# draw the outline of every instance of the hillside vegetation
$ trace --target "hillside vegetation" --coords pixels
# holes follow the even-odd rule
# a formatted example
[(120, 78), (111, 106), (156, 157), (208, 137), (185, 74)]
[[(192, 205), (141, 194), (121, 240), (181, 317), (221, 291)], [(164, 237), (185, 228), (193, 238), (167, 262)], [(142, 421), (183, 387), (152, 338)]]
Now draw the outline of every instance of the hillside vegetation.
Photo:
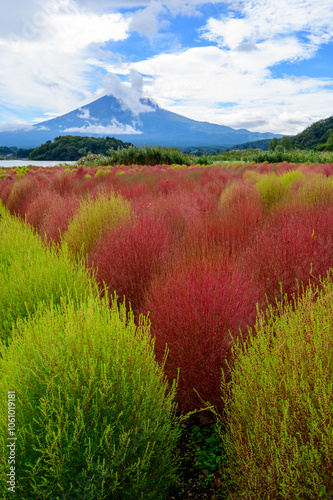
[[(332, 137), (333, 129), (333, 115), (331, 117), (317, 121), (308, 127), (302, 132), (293, 137), (292, 138), (292, 145), (294, 148), (305, 149), (314, 149), (320, 146), (326, 145), (327, 141)], [(331, 146), (333, 146), (333, 137), (332, 139)], [(333, 147), (327, 149), (332, 151)]]
[(29, 159), (34, 160), (41, 160), (46, 161), (50, 160), (61, 161), (67, 161), (65, 160), (75, 161), (89, 153), (106, 155), (110, 149), (115, 151), (119, 148), (126, 148), (132, 145), (130, 143), (126, 143), (113, 137), (99, 138), (67, 135), (56, 137), (52, 143), (50, 140), (40, 146), (35, 148), (29, 155)]

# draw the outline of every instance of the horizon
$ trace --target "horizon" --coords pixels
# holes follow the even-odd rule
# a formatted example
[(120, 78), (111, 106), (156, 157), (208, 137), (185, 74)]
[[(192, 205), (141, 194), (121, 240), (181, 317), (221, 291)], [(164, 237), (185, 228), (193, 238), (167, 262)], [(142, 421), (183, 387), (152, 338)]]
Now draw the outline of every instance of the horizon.
[(175, 0), (32, 0), (28, 2), (3, 0), (0, 7), (0, 62), (2, 70), (0, 86), (0, 131), (16, 130), (35, 125), (85, 106), (107, 94), (121, 100), (135, 113), (143, 112), (140, 97), (150, 98), (162, 108), (194, 120), (207, 122), (239, 129), (285, 135), (296, 135), (315, 122), (333, 115), (333, 109), (326, 104), (332, 102), (333, 78), (333, 8), (331, 0), (282, 1), (277, 8), (274, 0), (224, 1), (189, 0), (180, 4)]

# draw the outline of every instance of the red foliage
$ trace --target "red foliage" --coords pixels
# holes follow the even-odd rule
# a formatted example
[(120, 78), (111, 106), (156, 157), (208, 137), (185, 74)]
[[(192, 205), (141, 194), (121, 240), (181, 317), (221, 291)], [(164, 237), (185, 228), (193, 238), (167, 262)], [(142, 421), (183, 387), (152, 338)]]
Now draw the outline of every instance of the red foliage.
[(333, 208), (300, 207), (296, 208), (281, 208), (266, 220), (261, 230), (256, 235), (252, 243), (242, 256), (242, 264), (248, 275), (254, 276), (256, 283), (264, 288), (269, 302), (275, 302), (275, 297), (282, 299), (285, 293), (290, 297), (298, 291), (297, 282), (307, 285), (309, 281), (318, 283), (319, 276), (325, 276), (328, 269), (333, 266)]
[(38, 192), (39, 184), (36, 178), (27, 175), (23, 178), (15, 181), (7, 200), (7, 207), (11, 213), (19, 216), (24, 218), (28, 207), (30, 203), (35, 197), (37, 192)]
[(180, 369), (177, 399), (181, 410), (186, 411), (202, 406), (200, 401), (194, 390), (194, 387), (203, 399), (221, 408), (221, 368), (225, 369), (228, 378), (225, 362), (227, 358), (231, 363), (231, 335), (234, 339), (239, 333), (240, 327), (246, 335), (246, 325), (253, 326), (256, 315), (256, 304), (259, 300), (259, 292), (237, 269), (232, 269), (230, 265), (213, 259), (209, 260), (195, 258), (191, 263), (177, 260), (169, 271), (155, 280), (146, 298), (143, 309), (144, 314), (149, 313), (152, 331), (155, 338), (155, 349), (158, 361), (162, 361), (166, 344), (170, 348), (165, 368), (170, 381), (176, 377), (178, 368)]
[(237, 255), (244, 250), (250, 240), (262, 225), (264, 218), (264, 213), (258, 192), (254, 186), (247, 182), (238, 181), (226, 190), (225, 190), (220, 199), (219, 207), (221, 222), (223, 227), (224, 239), (224, 244), (228, 246), (230, 255)]
[(80, 199), (74, 195), (68, 195), (64, 197), (54, 192), (50, 193), (48, 210), (40, 226), (40, 233), (43, 239), (50, 241), (51, 239), (59, 243), (61, 240), (61, 234), (67, 230), (69, 223), (75, 212), (79, 207)]
[(11, 192), (12, 188), (14, 184), (14, 179), (12, 175), (10, 178), (6, 178), (1, 180), (0, 185), (0, 198), (3, 204), (6, 205)]
[(99, 242), (97, 246), (88, 259), (88, 266), (97, 270), (96, 278), (103, 290), (103, 282), (107, 285), (111, 296), (115, 290), (121, 302), (125, 298), (129, 302), (134, 313), (138, 313), (144, 296), (149, 288), (152, 278), (159, 273), (168, 260), (176, 243), (176, 239), (162, 217), (158, 217), (151, 212), (146, 215), (108, 232)]
[(42, 224), (50, 208), (51, 203), (54, 198), (54, 193), (47, 189), (40, 192), (31, 202), (27, 208), (26, 217), (27, 222), (33, 226), (39, 231)]
[(50, 182), (50, 189), (54, 190), (58, 194), (63, 197), (66, 195), (70, 194), (75, 190), (76, 180), (74, 174), (70, 172), (66, 172), (60, 171), (55, 174), (52, 178)]

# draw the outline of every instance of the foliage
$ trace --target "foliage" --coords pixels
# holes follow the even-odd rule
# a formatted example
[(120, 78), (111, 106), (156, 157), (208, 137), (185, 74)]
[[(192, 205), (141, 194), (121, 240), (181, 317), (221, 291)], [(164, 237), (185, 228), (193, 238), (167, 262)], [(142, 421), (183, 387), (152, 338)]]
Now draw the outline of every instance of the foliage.
[(77, 258), (81, 255), (87, 256), (96, 244), (98, 240), (106, 230), (114, 227), (130, 218), (131, 210), (130, 203), (119, 195), (102, 193), (97, 198), (87, 197), (89, 198), (81, 202), (79, 210), (75, 214), (68, 226), (68, 230), (63, 234), (63, 239), (68, 245), (69, 250), (73, 256)]
[(288, 136), (283, 136), (280, 141), (279, 144), (283, 149), (287, 150), (291, 150), (292, 148), (292, 141), (290, 137)]
[(281, 301), (285, 294), (290, 298), (298, 289), (298, 284), (303, 283), (305, 287), (310, 281), (316, 283), (320, 276), (324, 276), (333, 265), (333, 207), (303, 207), (296, 208), (280, 208), (266, 220), (262, 228), (255, 236), (253, 240), (243, 254), (243, 261), (244, 271), (248, 270), (249, 275), (255, 278), (257, 285), (264, 287), (269, 303), (275, 303), (276, 297)]
[(268, 149), (271, 151), (274, 151), (276, 148), (278, 144), (278, 139), (275, 137), (270, 140)]
[(15, 389), (17, 424), (17, 448), (16, 475), (19, 479), (16, 486), (16, 494), (21, 500), (48, 499), (74, 500), (78, 498), (128, 500), (164, 499), (171, 484), (175, 481), (178, 460), (174, 450), (180, 433), (178, 420), (175, 415), (175, 385), (169, 388), (161, 366), (156, 363), (148, 323), (144, 318), (138, 327), (123, 305), (118, 308), (115, 301), (109, 310), (107, 302), (89, 296), (76, 306), (72, 300), (64, 299), (60, 305), (36, 313), (35, 317), (17, 325), (11, 347), (0, 349), (3, 358), (0, 362), (0, 426), (1, 430), (0, 479), (3, 498), (10, 498), (6, 483), (7, 466), (6, 462), (7, 392)]
[(279, 163), (283, 162), (294, 163), (304, 163), (308, 162), (313, 163), (333, 163), (333, 153), (327, 152), (318, 152), (310, 150), (285, 150), (277, 148), (276, 147), (275, 151), (253, 151), (252, 155), (248, 155), (247, 160), (253, 164), (266, 162), (271, 163)]
[(276, 175), (274, 172), (265, 174), (261, 174), (254, 176), (255, 182), (255, 186), (258, 191), (262, 204), (266, 212), (267, 213), (278, 204), (282, 202), (291, 202), (293, 195), (293, 186), (305, 181), (305, 175), (301, 172), (297, 170), (291, 170), (281, 175)]
[(104, 138), (77, 136), (66, 135), (62, 136), (56, 137), (53, 142), (49, 140), (45, 143), (35, 148), (29, 155), (29, 159), (34, 160), (67, 160), (74, 161), (89, 153), (98, 154), (106, 154), (111, 149), (116, 149), (120, 147), (124, 148), (129, 147), (132, 143), (125, 143), (118, 139), (108, 137)]
[(143, 311), (148, 312), (151, 320), (152, 333), (155, 338), (155, 348), (157, 359), (162, 360), (166, 344), (170, 352), (164, 369), (171, 380), (176, 376), (179, 368), (179, 384), (177, 394), (177, 400), (182, 411), (192, 410), (201, 406), (203, 400), (220, 407), (220, 391), (221, 369), (230, 355), (231, 337), (235, 338), (239, 333), (239, 329), (245, 329), (247, 324), (253, 324), (256, 316), (256, 305), (260, 298), (258, 292), (252, 285), (251, 280), (246, 280), (242, 274), (227, 264), (193, 256), (191, 261), (177, 260), (164, 276), (158, 277), (147, 295)]
[(34, 234), (30, 227), (18, 220), (10, 216), (6, 209), (0, 206), (0, 228), (2, 238), (0, 248), (0, 285), (1, 289), (0, 304), (0, 340), (7, 342), (11, 335), (12, 325), (18, 319), (33, 313), (37, 308), (39, 303), (43, 302), (47, 304), (51, 302), (58, 303), (63, 294), (68, 294), (74, 299), (79, 298), (91, 287), (87, 272), (82, 267), (74, 265), (69, 258), (66, 246), (64, 246), (56, 252), (54, 248), (46, 248), (38, 235)]
[(271, 308), (266, 315), (260, 314), (254, 333), (249, 336), (244, 345), (240, 342), (234, 346), (234, 364), (232, 370), (232, 382), (223, 388), (226, 416), (225, 420), (226, 432), (221, 436), (229, 458), (229, 472), (236, 487), (230, 494), (230, 499), (246, 498), (250, 500), (279, 498), (286, 499), (294, 498), (316, 500), (321, 498), (332, 499), (333, 483), (332, 469), (333, 465), (333, 427), (332, 416), (333, 394), (332, 385), (333, 369), (332, 358), (333, 354), (332, 333), (333, 297), (332, 275), (324, 283), (322, 293), (314, 286), (307, 289), (304, 295), (285, 305), (277, 314)]
[(333, 115), (331, 117), (317, 121), (308, 127), (303, 131), (292, 138), (292, 143), (293, 147), (301, 149), (314, 149), (317, 145), (325, 143), (329, 137), (332, 131), (333, 125)]
[(109, 153), (108, 164), (111, 165), (163, 165), (182, 164), (189, 165), (193, 163), (193, 159), (176, 148), (171, 148), (156, 146), (149, 146), (141, 147), (129, 146), (131, 147), (119, 149), (116, 151), (111, 150)]
[(157, 217), (157, 213), (150, 212), (134, 220), (130, 220), (125, 224), (108, 231), (98, 242), (94, 251), (90, 254), (88, 266), (96, 270), (96, 279), (103, 290), (105, 284), (108, 288), (111, 297), (115, 291), (121, 301), (126, 300), (130, 305), (135, 314), (138, 315), (145, 295), (148, 291), (154, 275), (159, 274), (170, 258), (173, 249), (177, 244), (177, 239), (172, 233), (167, 220), (164, 216)]

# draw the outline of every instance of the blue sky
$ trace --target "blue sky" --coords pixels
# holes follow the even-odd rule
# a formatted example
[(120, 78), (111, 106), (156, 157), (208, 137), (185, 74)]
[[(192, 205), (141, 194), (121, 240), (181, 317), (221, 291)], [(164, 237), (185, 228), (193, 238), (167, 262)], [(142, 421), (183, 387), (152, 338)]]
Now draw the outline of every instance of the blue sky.
[(148, 96), (164, 108), (194, 119), (255, 131), (288, 134), (296, 134), (315, 121), (333, 115), (333, 0), (235, 0), (217, 1), (191, 0), (180, 2), (176, 0), (31, 0), (1, 0), (0, 11), (0, 131), (34, 124), (70, 111), (109, 93), (120, 98), (135, 111), (140, 111), (140, 97)]

